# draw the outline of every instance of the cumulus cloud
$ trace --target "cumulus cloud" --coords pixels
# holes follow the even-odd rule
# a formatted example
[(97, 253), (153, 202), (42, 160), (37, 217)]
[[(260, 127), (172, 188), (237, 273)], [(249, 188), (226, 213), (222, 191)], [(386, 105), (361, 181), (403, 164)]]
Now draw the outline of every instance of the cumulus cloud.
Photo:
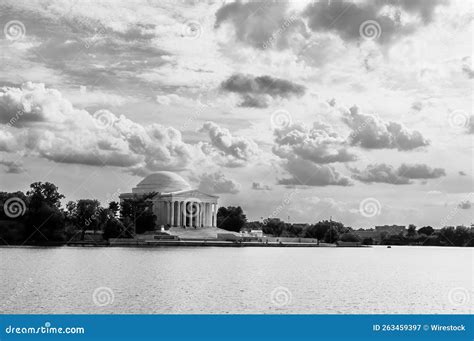
[(315, 122), (312, 128), (307, 128), (303, 123), (296, 123), (274, 130), (275, 144), (273, 148), (273, 152), (282, 158), (287, 158), (291, 156), (297, 156), (303, 159), (319, 164), (338, 162), (344, 162), (353, 161), (358, 158), (348, 150), (345, 145), (345, 140), (333, 131), (331, 127), (323, 123)]
[(310, 129), (301, 123), (295, 123), (285, 127), (278, 128), (274, 130), (274, 145), (272, 149), (273, 153), (282, 159), (282, 166), (292, 177), (281, 179), (277, 183), (285, 185), (296, 185), (319, 186), (335, 185), (346, 186), (351, 185), (350, 179), (342, 175), (333, 167), (326, 165), (331, 163), (352, 161), (356, 160), (356, 156), (348, 150), (344, 140), (329, 126), (316, 121)]
[(261, 108), (265, 108), (268, 106), (266, 97), (260, 96), (243, 95), (242, 97), (242, 101), (239, 105), (240, 107)]
[(230, 24), (234, 31), (236, 39), (247, 44), (259, 49), (265, 49), (269, 47), (279, 49), (283, 49), (289, 47), (289, 37), (296, 32), (305, 35), (305, 26), (302, 20), (288, 11), (288, 3), (284, 1), (274, 2), (251, 2), (243, 3), (239, 1), (223, 5), (216, 13), (215, 29), (219, 29), (223, 24)]
[(305, 87), (287, 80), (272, 77), (267, 75), (254, 77), (255, 76), (240, 74), (235, 74), (231, 76), (221, 84), (221, 89), (229, 92), (236, 93), (242, 96), (242, 101), (239, 106), (255, 107), (262, 108), (267, 107), (267, 97), (278, 98), (288, 98), (292, 96), (302, 96), (305, 92)]
[(369, 149), (387, 149), (410, 150), (429, 145), (429, 141), (418, 131), (410, 131), (400, 123), (390, 121), (386, 122), (382, 121), (379, 117), (372, 115), (359, 113), (358, 107), (352, 107), (349, 111), (344, 114), (343, 121), (350, 127), (352, 131), (349, 137), (350, 145), (357, 145)]
[(252, 185), (252, 189), (255, 190), (271, 190), (271, 187), (268, 185), (263, 184), (259, 182), (253, 182)]
[(25, 170), (21, 162), (17, 161), (15, 161), (0, 159), (0, 166), (1, 164), (4, 168), (6, 173), (17, 174), (19, 174), (25, 172)]
[(441, 168), (432, 168), (425, 164), (411, 164), (413, 165), (406, 164), (402, 164), (398, 169), (398, 173), (403, 176), (412, 179), (432, 179), (441, 177), (446, 175), (445, 170)]
[(214, 173), (205, 173), (200, 176), (200, 181), (198, 189), (203, 192), (210, 194), (222, 194), (226, 193), (235, 194), (240, 191), (241, 185), (235, 181), (226, 177), (222, 172), (216, 172)]
[(463, 209), (470, 209), (472, 207), (472, 203), (468, 200), (464, 201), (462, 201), (462, 202), (458, 204), (458, 208)]
[(309, 5), (302, 15), (308, 19), (308, 26), (312, 31), (324, 33), (329, 32), (336, 34), (346, 41), (357, 41), (361, 39), (359, 31), (361, 24), (368, 20), (373, 20), (377, 22), (380, 27), (380, 35), (377, 41), (381, 43), (389, 43), (399, 36), (410, 34), (422, 25), (431, 21), (435, 7), (443, 1), (428, 1), (418, 0), (414, 1), (406, 0), (402, 1), (396, 0), (368, 1), (369, 2), (336, 0), (334, 1), (317, 1)]
[(370, 165), (364, 170), (352, 169), (354, 179), (367, 183), (385, 183), (399, 185), (412, 183), (411, 179), (432, 179), (441, 177), (446, 175), (445, 170), (441, 168), (432, 168), (424, 164), (403, 164), (397, 169), (390, 165), (385, 164), (374, 164)]
[(259, 154), (259, 149), (256, 143), (252, 140), (245, 137), (232, 135), (228, 129), (220, 127), (220, 126), (213, 122), (206, 122), (199, 131), (207, 133), (210, 139), (210, 144), (206, 143), (202, 144), (202, 150), (206, 153), (204, 154), (213, 155), (217, 150), (217, 156), (221, 158), (221, 162), (229, 166), (242, 166)]
[(278, 184), (286, 185), (322, 186), (334, 185), (343, 186), (349, 186), (352, 184), (349, 178), (339, 173), (334, 167), (326, 165), (319, 165), (296, 156), (289, 157), (283, 165), (283, 167), (291, 176), (288, 178), (278, 179)]
[[(39, 156), (60, 163), (75, 163), (101, 166), (106, 165), (122, 167), (135, 171), (180, 170), (190, 168), (199, 158), (204, 157), (199, 146), (188, 144), (182, 141), (181, 133), (175, 128), (154, 124), (145, 127), (130, 120), (123, 115), (117, 116), (108, 110), (101, 110), (92, 114), (85, 110), (77, 109), (58, 90), (46, 88), (44, 84), (26, 83), (20, 88), (4, 87), (0, 89), (0, 101), (1, 105), (0, 122), (7, 123), (7, 131), (0, 133), (0, 150), (20, 149), (28, 155)], [(11, 115), (17, 115), (18, 119), (11, 125)]]

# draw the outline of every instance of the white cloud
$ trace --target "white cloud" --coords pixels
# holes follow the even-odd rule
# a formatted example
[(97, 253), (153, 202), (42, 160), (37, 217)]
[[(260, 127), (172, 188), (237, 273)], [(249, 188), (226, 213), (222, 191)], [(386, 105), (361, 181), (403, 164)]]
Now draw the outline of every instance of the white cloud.
[(359, 113), (358, 107), (352, 107), (344, 116), (344, 121), (352, 130), (350, 137), (350, 141), (352, 145), (358, 145), (363, 148), (372, 149), (387, 149), (410, 150), (429, 145), (429, 141), (418, 131), (410, 131), (401, 124), (391, 121), (385, 122), (378, 117), (373, 115)]
[(130, 168), (136, 171), (178, 170), (190, 168), (204, 156), (199, 146), (188, 144), (182, 141), (181, 133), (176, 129), (156, 124), (143, 126), (130, 120), (123, 115), (117, 116), (109, 111), (102, 110), (92, 114), (85, 110), (77, 109), (56, 90), (47, 88), (42, 84), (28, 83), (20, 88), (3, 87), (0, 92), (0, 101), (3, 105), (0, 118), (3, 123), (7, 123), (14, 113), (20, 110), (21, 114), (16, 122), (5, 132), (0, 135), (0, 145), (4, 151), (22, 147), (25, 153), (40, 156), (56, 162), (95, 165), (106, 165)]
[(303, 123), (296, 123), (274, 130), (275, 140), (275, 145), (272, 151), (277, 155), (283, 158), (287, 158), (295, 155), (304, 160), (308, 160), (318, 164), (322, 164), (338, 162), (346, 162), (356, 160), (356, 156), (347, 149), (344, 139), (337, 134), (331, 127), (323, 123), (315, 122), (312, 128), (308, 129)]
[(228, 179), (222, 172), (216, 172), (214, 173), (205, 173), (200, 176), (199, 190), (209, 194), (213, 194), (226, 193), (235, 194), (240, 191), (241, 185), (232, 179)]
[(260, 152), (256, 143), (251, 139), (241, 136), (232, 135), (228, 129), (220, 127), (220, 126), (213, 122), (206, 122), (199, 131), (208, 133), (211, 143), (209, 144), (205, 143), (202, 147), (206, 154), (214, 154), (217, 150), (217, 155), (221, 157), (226, 165), (231, 166), (241, 166), (254, 159)]

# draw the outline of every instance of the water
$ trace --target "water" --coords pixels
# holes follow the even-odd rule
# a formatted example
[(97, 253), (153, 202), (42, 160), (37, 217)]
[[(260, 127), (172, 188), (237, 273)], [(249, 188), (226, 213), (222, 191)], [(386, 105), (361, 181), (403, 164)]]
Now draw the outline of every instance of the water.
[(464, 313), (473, 313), (473, 248), (395, 247), (389, 249), (385, 247), (361, 248), (224, 248), (205, 247), (197, 248), (183, 247), (143, 248), (100, 248), (62, 247), (56, 248), (0, 247), (0, 308), (3, 313), (245, 313)]

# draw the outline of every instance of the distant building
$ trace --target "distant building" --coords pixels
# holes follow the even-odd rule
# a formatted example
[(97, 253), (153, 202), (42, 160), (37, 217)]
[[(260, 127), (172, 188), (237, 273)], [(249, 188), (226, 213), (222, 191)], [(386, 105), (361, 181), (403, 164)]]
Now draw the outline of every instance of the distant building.
[(143, 196), (150, 193), (157, 193), (154, 197), (150, 199), (153, 205), (153, 212), (157, 218), (157, 226), (166, 225), (172, 227), (217, 227), (218, 197), (201, 192), (196, 189), (192, 189), (188, 183), (181, 177), (177, 174), (170, 172), (162, 171), (150, 175), (144, 178), (136, 187), (132, 189), (132, 193), (124, 193), (120, 195), (120, 202), (138, 196)]

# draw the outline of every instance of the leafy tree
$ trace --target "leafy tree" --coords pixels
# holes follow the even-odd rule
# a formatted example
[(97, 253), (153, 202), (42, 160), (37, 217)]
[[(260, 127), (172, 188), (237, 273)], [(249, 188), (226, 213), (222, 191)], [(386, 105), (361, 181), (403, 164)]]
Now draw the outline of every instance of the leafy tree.
[(334, 226), (330, 226), (326, 233), (324, 237), (324, 241), (327, 243), (335, 243), (339, 238), (339, 230)]
[(302, 236), (304, 232), (304, 228), (302, 226), (298, 226), (293, 224), (285, 224), (285, 229), (282, 234), (282, 236), (291, 237), (298, 237)]
[(240, 206), (235, 207), (231, 206), (227, 207), (219, 207), (217, 214), (217, 226), (222, 229), (230, 231), (239, 232), (244, 225), (247, 221), (246, 216)]
[(248, 230), (262, 230), (263, 224), (261, 222), (257, 221), (252, 221), (254, 222), (246, 222), (243, 228), (243, 229)]
[(374, 242), (373, 238), (369, 237), (368, 238), (364, 238), (362, 242), (363, 245), (373, 245), (374, 243)]
[(329, 243), (333, 243), (338, 240), (339, 234), (345, 233), (351, 230), (345, 227), (342, 223), (330, 220), (331, 221), (325, 220), (317, 223), (308, 227), (305, 232), (305, 237), (310, 238), (315, 238), (319, 240), (323, 240)]
[(425, 226), (421, 228), (418, 231), (419, 234), (423, 234), (427, 236), (429, 236), (433, 234), (434, 233), (434, 229), (430, 226)]
[(60, 208), (61, 204), (60, 200), (66, 197), (58, 192), (58, 187), (51, 183), (47, 182), (44, 183), (40, 182), (35, 182), (30, 185), (31, 190), (26, 193), (30, 198), (34, 196), (40, 197), (47, 205), (53, 208)]
[(84, 240), (85, 232), (88, 229), (93, 229), (95, 232), (98, 228), (100, 223), (99, 216), (100, 212), (103, 208), (100, 207), (100, 203), (98, 200), (86, 199), (81, 199), (77, 201), (76, 208), (77, 225), (81, 230), (81, 240)]
[(277, 218), (266, 219), (266, 224), (264, 224), (262, 228), (263, 232), (263, 233), (272, 235), (276, 237), (280, 237), (285, 229), (285, 227), (286, 227), (284, 222)]
[(135, 230), (135, 233), (143, 233), (146, 231), (154, 230), (156, 223), (156, 217), (153, 213), (151, 199), (157, 194), (153, 192), (141, 196), (137, 195), (125, 199), (121, 202), (120, 211), (124, 224), (128, 229), (131, 228)]
[(109, 218), (105, 224), (103, 233), (103, 237), (105, 240), (109, 240), (111, 238), (117, 238), (119, 237), (124, 238), (131, 237), (124, 231), (126, 231), (124, 225), (117, 219), (113, 217), (109, 217)]
[(410, 224), (407, 230), (407, 236), (408, 238), (412, 238), (416, 236), (417, 232), (416, 231), (416, 226), (412, 224)]
[(120, 204), (118, 202), (112, 201), (111, 203), (110, 201), (108, 208), (110, 212), (111, 212), (114, 217), (116, 217), (118, 212), (119, 212), (120, 208)]
[(340, 241), (347, 242), (360, 242), (360, 238), (352, 233), (344, 233), (346, 234), (342, 234), (339, 238)]
[(67, 221), (72, 222), (76, 222), (77, 218), (77, 203), (73, 201), (68, 201), (67, 205), (66, 203), (66, 207), (65, 216)]
[(30, 198), (28, 213), (26, 220), (26, 227), (28, 236), (26, 240), (33, 242), (46, 242), (63, 241), (65, 238), (65, 231), (64, 216), (63, 214), (56, 205), (50, 206), (51, 201), (46, 201), (42, 195), (38, 193), (33, 193)]

